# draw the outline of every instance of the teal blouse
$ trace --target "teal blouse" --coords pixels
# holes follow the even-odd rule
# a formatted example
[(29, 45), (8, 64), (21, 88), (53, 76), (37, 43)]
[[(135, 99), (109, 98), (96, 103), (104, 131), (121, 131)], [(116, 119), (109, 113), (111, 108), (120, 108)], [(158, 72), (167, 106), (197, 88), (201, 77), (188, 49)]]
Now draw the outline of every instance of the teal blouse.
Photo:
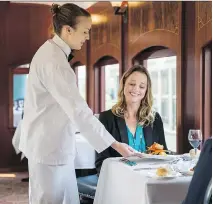
[(135, 136), (133, 136), (133, 135), (129, 129), (128, 126), (126, 126), (127, 128), (128, 137), (129, 145), (134, 149), (140, 152), (144, 152), (146, 150), (146, 146), (145, 142), (144, 135), (143, 127), (139, 125), (137, 125), (135, 133)]

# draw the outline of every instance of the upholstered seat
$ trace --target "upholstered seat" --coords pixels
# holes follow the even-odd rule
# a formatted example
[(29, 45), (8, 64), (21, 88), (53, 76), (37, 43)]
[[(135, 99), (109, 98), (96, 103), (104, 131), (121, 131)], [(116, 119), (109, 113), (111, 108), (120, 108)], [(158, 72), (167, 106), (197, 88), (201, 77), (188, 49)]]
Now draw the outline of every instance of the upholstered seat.
[(204, 201), (203, 204), (211, 204), (212, 202), (212, 179), (211, 179), (207, 187), (206, 192), (204, 197)]
[(98, 177), (96, 173), (95, 175), (91, 175), (82, 177), (78, 177), (77, 180), (78, 189), (80, 197), (83, 201), (84, 198), (88, 198), (93, 200), (95, 196), (96, 189), (98, 180)]

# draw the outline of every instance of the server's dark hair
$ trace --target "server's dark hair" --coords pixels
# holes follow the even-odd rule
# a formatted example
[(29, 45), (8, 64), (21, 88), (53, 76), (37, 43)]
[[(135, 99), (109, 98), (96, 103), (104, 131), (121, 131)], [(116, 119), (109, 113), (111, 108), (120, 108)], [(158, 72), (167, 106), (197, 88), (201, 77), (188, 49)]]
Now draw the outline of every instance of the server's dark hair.
[(68, 4), (62, 4), (64, 5), (60, 6), (57, 4), (53, 4), (51, 8), (51, 12), (53, 16), (53, 22), (54, 32), (57, 34), (61, 34), (61, 30), (64, 25), (68, 25), (73, 28), (75, 28), (76, 24), (78, 23), (77, 21), (77, 17), (83, 17), (81, 16), (87, 17), (91, 17), (90, 13), (84, 9), (76, 5), (71, 3), (66, 3)]

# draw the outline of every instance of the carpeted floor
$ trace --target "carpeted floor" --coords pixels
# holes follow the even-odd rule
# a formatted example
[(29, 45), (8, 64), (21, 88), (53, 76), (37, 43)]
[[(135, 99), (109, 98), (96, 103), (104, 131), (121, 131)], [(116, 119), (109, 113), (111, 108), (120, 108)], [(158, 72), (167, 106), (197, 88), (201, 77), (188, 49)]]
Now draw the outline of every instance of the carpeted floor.
[(13, 174), (0, 174), (0, 204), (28, 204), (28, 182), (21, 182), (22, 177), (23, 178), (25, 178), (28, 176), (27, 173), (15, 173)]
[[(19, 173), (1, 174), (0, 172), (0, 204), (28, 204), (28, 182), (22, 182), (21, 179), (29, 177), (27, 173)], [(91, 204), (93, 203), (92, 200), (86, 200), (81, 202), (83, 204)]]

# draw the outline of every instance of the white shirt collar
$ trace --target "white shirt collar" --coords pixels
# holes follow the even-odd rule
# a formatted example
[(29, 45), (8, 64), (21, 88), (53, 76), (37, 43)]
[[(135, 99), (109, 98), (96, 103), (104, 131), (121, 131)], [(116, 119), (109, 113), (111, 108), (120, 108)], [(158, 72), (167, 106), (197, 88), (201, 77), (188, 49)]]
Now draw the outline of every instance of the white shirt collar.
[(52, 40), (58, 45), (67, 56), (68, 57), (71, 52), (71, 48), (69, 47), (67, 43), (66, 43), (57, 35), (55, 35)]

